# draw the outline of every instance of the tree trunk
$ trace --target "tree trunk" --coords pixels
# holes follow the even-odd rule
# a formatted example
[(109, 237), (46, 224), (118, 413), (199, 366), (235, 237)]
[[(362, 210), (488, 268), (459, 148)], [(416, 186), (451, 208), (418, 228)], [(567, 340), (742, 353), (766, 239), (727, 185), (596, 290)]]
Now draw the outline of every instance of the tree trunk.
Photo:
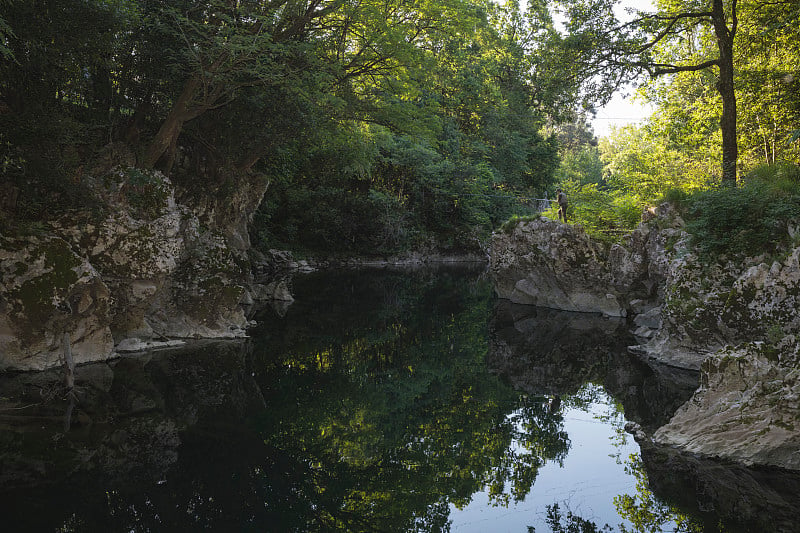
[(265, 140), (250, 149), (236, 164), (236, 169), (242, 172), (249, 172), (256, 163), (269, 152), (272, 147), (272, 142)]
[(720, 54), (719, 61), (719, 80), (717, 84), (717, 88), (721, 96), (723, 105), (721, 121), (722, 145), (722, 185), (735, 186), (737, 178), (738, 147), (737, 142), (737, 121), (736, 100), (734, 88), (733, 43), (737, 25), (736, 10), (736, 0), (731, 1), (732, 17), (732, 25), (729, 30), (726, 21), (723, 0), (713, 0), (712, 17)]
[(167, 152), (170, 160), (174, 159), (174, 152), (177, 146), (177, 141), (184, 124), (189, 120), (202, 114), (202, 109), (192, 109), (190, 106), (200, 86), (200, 80), (196, 75), (187, 81), (182, 92), (171, 109), (148, 148), (143, 164), (144, 168), (153, 169), (163, 155)]

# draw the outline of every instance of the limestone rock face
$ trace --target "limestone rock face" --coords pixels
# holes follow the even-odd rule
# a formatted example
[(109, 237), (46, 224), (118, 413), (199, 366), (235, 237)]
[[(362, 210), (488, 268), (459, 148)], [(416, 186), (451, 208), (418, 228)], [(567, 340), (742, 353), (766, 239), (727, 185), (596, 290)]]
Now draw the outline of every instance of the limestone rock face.
[(493, 236), (490, 257), (490, 268), (495, 281), (498, 295), (514, 302), (570, 311), (599, 312), (609, 316), (625, 316), (626, 310), (619, 291), (614, 287), (612, 276), (607, 264), (607, 252), (600, 244), (594, 241), (578, 226), (567, 225), (543, 219), (528, 221), (521, 221), (509, 231), (497, 233)]
[(798, 332), (800, 328), (800, 317), (797, 312), (800, 302), (800, 248), (795, 248), (783, 259), (765, 263), (760, 257), (703, 268), (696, 256), (690, 255), (676, 262), (668, 293), (665, 299), (665, 308), (672, 323), (679, 325), (687, 336), (694, 338), (716, 337), (722, 343), (737, 343), (764, 338), (768, 335), (777, 336)]
[(647, 212), (646, 221), (641, 224), (628, 236), (623, 244), (613, 244), (608, 257), (608, 267), (611, 272), (615, 286), (627, 296), (628, 302), (637, 298), (647, 299), (662, 299), (665, 284), (672, 274), (672, 261), (676, 250), (681, 250), (685, 244), (688, 236), (683, 230), (683, 221), (670, 205), (666, 203)]
[(203, 227), (196, 215), (185, 206), (175, 203), (173, 186), (165, 176), (154, 173), (164, 188), (163, 200), (150, 209), (148, 218), (137, 218), (132, 210), (121, 210), (112, 213), (97, 225), (88, 224), (82, 227), (66, 227), (61, 231), (71, 237), (73, 244), (87, 250), (90, 259), (107, 281), (116, 300), (112, 328), (116, 341), (132, 338), (146, 340), (165, 337), (194, 338), (234, 337), (243, 335), (247, 323), (238, 301), (244, 292), (243, 281), (246, 277), (245, 269), (240, 266), (224, 235)]
[[(491, 268), (501, 297), (514, 301), (567, 310), (599, 311), (609, 315), (631, 313), (631, 330), (639, 344), (628, 349), (646, 362), (691, 370), (702, 370), (702, 387), (676, 413), (670, 422), (655, 432), (655, 444), (706, 457), (716, 457), (750, 465), (768, 465), (800, 471), (800, 377), (798, 373), (800, 322), (800, 247), (784, 250), (781, 256), (737, 259), (718, 258), (712, 263), (701, 257), (693, 247), (679, 215), (667, 203), (647, 214), (646, 220), (622, 243), (613, 246), (606, 252), (576, 228), (541, 220), (520, 223), (508, 232), (493, 236)], [(604, 307), (598, 303), (604, 293), (614, 305)]]
[(147, 316), (149, 323), (159, 335), (169, 337), (231, 338), (244, 336), (247, 321), (240, 303), (245, 292), (244, 280), (247, 273), (227, 246), (224, 237), (214, 234), (205, 234), (187, 248), (173, 275), (168, 278), (160, 294), (154, 299)]
[(499, 296), (515, 302), (571, 311), (600, 312), (609, 316), (633, 316), (638, 345), (632, 349), (644, 358), (696, 371), (707, 357), (728, 344), (737, 344), (750, 340), (766, 340), (800, 332), (800, 248), (795, 248), (783, 258), (768, 262), (761, 257), (707, 264), (694, 250), (678, 213), (667, 203), (648, 212), (646, 220), (622, 242), (607, 249), (588, 237), (579, 226), (570, 226), (543, 219), (521, 222), (510, 230), (496, 233), (492, 239), (491, 268)]
[(14, 369), (37, 370), (57, 366), (63, 353), (62, 340), (65, 333), (69, 334), (76, 363), (105, 359), (114, 348), (110, 327), (110, 314), (111, 300), (109, 290), (93, 266), (75, 254), (65, 240), (53, 236), (31, 237), (24, 239), (11, 239), (0, 236), (0, 370)]
[(685, 241), (679, 241), (672, 252), (667, 254), (669, 260), (667, 274), (663, 282), (659, 300), (662, 328), (652, 328), (652, 323), (636, 332), (642, 343), (635, 349), (645, 356), (675, 365), (698, 369), (708, 356), (728, 345), (736, 345), (751, 341), (777, 341), (785, 336), (800, 333), (800, 247), (789, 251), (784, 258), (767, 263), (760, 257), (706, 265), (688, 246)]
[(250, 250), (249, 224), (269, 186), (269, 181), (262, 176), (251, 173), (239, 173), (223, 170), (215, 183), (205, 183), (199, 188), (196, 179), (190, 174), (178, 174), (184, 176), (176, 182), (176, 196), (180, 204), (187, 206), (202, 224), (222, 235), (227, 246), (233, 251), (244, 252)]
[[(739, 347), (722, 350), (706, 360), (702, 367), (701, 386), (692, 399), (679, 409), (670, 422), (655, 433), (654, 440), (657, 444), (675, 446), (686, 452), (734, 460), (748, 465), (757, 464), (777, 466), (800, 471), (800, 371), (796, 365), (799, 359), (796, 341), (793, 347), (779, 351), (761, 343), (750, 343)], [(791, 353), (791, 361), (787, 360), (787, 353)], [(791, 337), (786, 343), (795, 342)]]
[[(243, 244), (221, 230), (209, 227), (188, 207), (177, 202), (171, 181), (160, 173), (129, 169), (115, 172), (95, 184), (98, 198), (109, 206), (105, 213), (80, 213), (49, 222), (45, 237), (0, 238), (0, 369), (42, 369), (57, 366), (63, 333), (70, 333), (73, 355), (78, 363), (113, 356), (115, 343), (125, 350), (178, 338), (229, 338), (245, 336), (247, 321), (241, 303), (251, 276), (247, 256), (230, 242)], [(238, 211), (232, 226), (240, 227), (243, 214)]]
[[(682, 228), (683, 221), (667, 203), (650, 213), (651, 222), (641, 224), (623, 243), (607, 247), (589, 237), (580, 226), (563, 224), (545, 219), (520, 222), (510, 230), (494, 233), (491, 246), (491, 269), (499, 296), (515, 302), (571, 311), (600, 312), (608, 316), (627, 316), (629, 312), (639, 313), (656, 307), (673, 270), (673, 253), (666, 250), (671, 243), (686, 241), (686, 235)], [(633, 305), (634, 300), (644, 302), (644, 306)]]

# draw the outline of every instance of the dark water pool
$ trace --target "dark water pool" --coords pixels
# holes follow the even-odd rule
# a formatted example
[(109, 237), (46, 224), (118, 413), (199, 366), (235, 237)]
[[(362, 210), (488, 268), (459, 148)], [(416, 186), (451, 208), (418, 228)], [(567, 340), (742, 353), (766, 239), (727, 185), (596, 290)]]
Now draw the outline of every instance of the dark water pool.
[(79, 401), (62, 399), (55, 372), (0, 377), (0, 515), (4, 531), (445, 531), (461, 532), (713, 531), (757, 531), (777, 506), (757, 501), (785, 487), (791, 495), (781, 505), (790, 506), (796, 478), (785, 473), (753, 471), (650, 448), (641, 449), (623, 429), (627, 420), (652, 430), (665, 422), (695, 388), (697, 375), (646, 365), (627, 354), (628, 324), (619, 320), (519, 306), (496, 300), (479, 269), (339, 272), (295, 277), (296, 302), (287, 308), (263, 309), (248, 341), (196, 344), (185, 349), (149, 353), (78, 368)]

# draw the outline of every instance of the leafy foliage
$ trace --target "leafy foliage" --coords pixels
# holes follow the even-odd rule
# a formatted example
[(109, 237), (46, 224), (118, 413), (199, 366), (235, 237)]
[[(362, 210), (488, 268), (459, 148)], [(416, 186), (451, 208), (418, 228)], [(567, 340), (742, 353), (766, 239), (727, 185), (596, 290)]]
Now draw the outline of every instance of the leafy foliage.
[(277, 186), (256, 219), (254, 233), (260, 245), (331, 249), (361, 253), (396, 251), (423, 244), (455, 249), (477, 248), (478, 239), (515, 210), (513, 196), (527, 196), (550, 185), (558, 160), (556, 140), (541, 130), (568, 88), (553, 82), (536, 66), (548, 56), (541, 51), (554, 27), (543, 2), (522, 9), (515, 1), (502, 6), (477, 0), (388, 2), (322, 2), (318, 0), (262, 2), (132, 0), (94, 1), (0, 2), (0, 52), (16, 59), (0, 63), (0, 157), (6, 186), (22, 191), (8, 216), (45, 217), (42, 206), (82, 207), (91, 194), (82, 186), (114, 167), (158, 167), (190, 194), (226, 194), (220, 183), (260, 174)]
[(128, 168), (124, 174), (125, 182), (122, 187), (122, 191), (131, 207), (145, 218), (156, 218), (163, 212), (168, 196), (168, 189), (159, 176), (152, 173), (147, 173), (135, 168)]
[[(561, 184), (568, 197), (568, 208), (567, 212), (568, 222), (582, 225), (588, 234), (599, 240), (607, 242), (616, 242), (625, 234), (633, 230), (640, 221), (643, 203), (639, 197), (627, 193), (618, 189), (602, 188), (593, 183), (582, 185), (575, 181), (569, 180)], [(558, 219), (557, 208), (554, 204), (544, 215), (554, 220)]]
[(630, 521), (632, 525), (632, 530), (621, 523), (621, 533), (643, 533), (662, 532), (666, 530), (683, 533), (697, 533), (701, 531), (705, 531), (704, 526), (698, 519), (684, 514), (677, 509), (663, 502), (652, 492), (647, 483), (647, 477), (643, 461), (637, 453), (630, 456), (626, 464), (626, 472), (635, 476), (637, 481), (636, 486), (636, 495), (625, 494), (614, 497), (614, 503), (620, 516)]
[[(601, 529), (593, 522), (585, 519), (569, 511), (564, 516), (557, 502), (547, 506), (547, 523), (553, 533), (593, 533), (610, 532), (614, 529), (606, 523)], [(534, 529), (529, 527), (529, 533), (535, 533)]]
[(781, 165), (774, 167), (762, 167), (751, 173), (742, 187), (703, 191), (692, 196), (688, 201), (687, 228), (700, 252), (708, 257), (729, 256), (756, 256), (763, 253), (771, 254), (781, 251), (794, 242), (788, 226), (797, 224), (800, 219), (800, 171), (795, 165)]
[[(627, 127), (616, 131), (601, 148), (610, 181), (626, 188), (637, 187), (644, 198), (654, 199), (667, 188), (703, 189), (719, 184), (718, 162), (720, 158), (722, 102), (717, 90), (719, 78), (715, 70), (681, 72), (649, 82), (640, 88), (640, 94), (656, 108), (655, 114), (639, 127)], [(758, 0), (739, 0), (737, 4), (738, 29), (733, 51), (735, 68), (734, 81), (737, 113), (739, 157), (738, 166), (740, 175), (745, 175), (757, 165), (785, 162), (800, 163), (800, 144), (792, 140), (792, 133), (796, 128), (800, 106), (796, 84), (800, 78), (795, 68), (799, 57), (797, 23), (800, 10), (793, 2), (765, 2)], [(653, 50), (665, 62), (677, 62), (680, 57), (701, 61), (712, 55), (717, 43), (712, 32), (699, 30), (686, 34), (691, 36)], [(672, 2), (663, 5), (672, 9), (684, 9), (690, 3)]]
[[(712, 61), (719, 47), (706, 17), (671, 18), (703, 6), (681, 1), (659, 3), (660, 17), (639, 13), (627, 24), (611, 0), (564, 0), (559, 3), (475, 0), (387, 2), (255, 1), (75, 0), (5, 1), (0, 1), (0, 187), (11, 200), (1, 207), (4, 221), (39, 221), (94, 204), (90, 183), (114, 167), (158, 167), (189, 194), (232, 194), (236, 183), (257, 174), (273, 184), (252, 229), (258, 246), (361, 253), (389, 253), (427, 245), (452, 250), (475, 249), (490, 230), (511, 216), (532, 214), (516, 198), (541, 197), (559, 182), (569, 189), (575, 219), (597, 234), (619, 231), (635, 222), (635, 210), (656, 200), (670, 189), (702, 190), (719, 182), (722, 105), (716, 70), (680, 71), (647, 85), (642, 92), (659, 109), (643, 127), (622, 129), (598, 146), (585, 121), (595, 105), (604, 102), (623, 81), (652, 69), (662, 70)], [(745, 174), (760, 163), (798, 162), (797, 121), (800, 112), (798, 7), (789, 1), (738, 0), (738, 32), (733, 51), (742, 154), (738, 166)], [(562, 27), (553, 22), (554, 9), (567, 16)], [(651, 41), (673, 21), (663, 40)]]

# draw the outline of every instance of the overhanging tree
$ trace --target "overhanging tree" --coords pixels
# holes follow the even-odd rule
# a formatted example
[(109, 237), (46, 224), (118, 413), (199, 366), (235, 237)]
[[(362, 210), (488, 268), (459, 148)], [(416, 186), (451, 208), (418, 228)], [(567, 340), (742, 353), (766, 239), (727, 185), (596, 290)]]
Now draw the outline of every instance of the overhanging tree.
[[(659, 3), (660, 9), (653, 13), (636, 11), (631, 21), (620, 22), (614, 12), (615, 0), (564, 0), (560, 3), (565, 7), (567, 36), (560, 44), (569, 59), (563, 63), (571, 69), (571, 77), (585, 86), (585, 96), (599, 99), (603, 104), (618, 87), (643, 75), (655, 77), (682, 72), (693, 72), (716, 67), (718, 71), (716, 86), (723, 103), (720, 124), (722, 135), (722, 180), (724, 184), (736, 184), (738, 155), (736, 98), (734, 90), (734, 68), (733, 47), (737, 29), (737, 0), (666, 0)], [(715, 54), (704, 46), (704, 38), (712, 35), (716, 41)], [(686, 46), (669, 48), (680, 41)], [(676, 54), (677, 48), (683, 53)]]
[(147, 149), (144, 160), (144, 167), (153, 168), (161, 159), (167, 169), (171, 168), (175, 155), (178, 139), (185, 124), (207, 112), (224, 106), (232, 100), (242, 88), (273, 82), (277, 79), (292, 78), (293, 67), (302, 69), (302, 65), (293, 64), (294, 48), (288, 45), (303, 41), (310, 33), (320, 30), (319, 22), (324, 16), (340, 7), (341, 2), (325, 2), (321, 0), (309, 0), (305, 2), (230, 2), (223, 0), (212, 0), (189, 7), (183, 11), (170, 7), (165, 7), (162, 16), (184, 46), (175, 54), (180, 64), (189, 70), (180, 92)]

